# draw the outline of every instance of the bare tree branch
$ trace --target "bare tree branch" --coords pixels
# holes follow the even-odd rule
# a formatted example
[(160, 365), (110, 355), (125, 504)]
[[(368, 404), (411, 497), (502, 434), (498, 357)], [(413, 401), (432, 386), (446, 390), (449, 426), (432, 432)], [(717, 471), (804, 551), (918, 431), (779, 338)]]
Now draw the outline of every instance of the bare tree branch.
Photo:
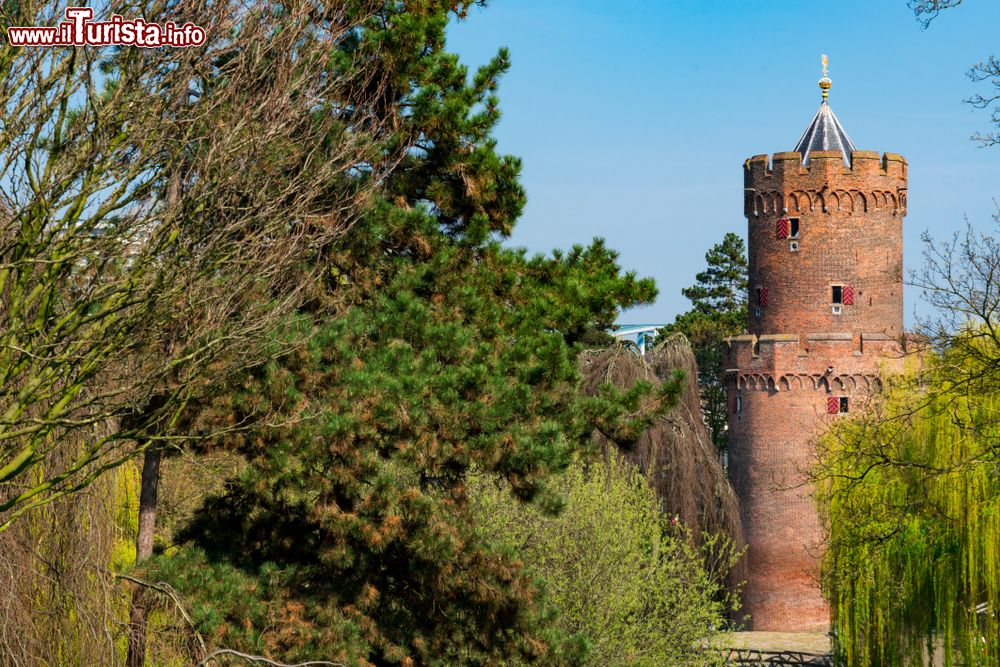
[(913, 11), (918, 21), (922, 24), (926, 29), (934, 19), (938, 16), (941, 11), (961, 5), (964, 0), (909, 0), (908, 5)]
[[(968, 77), (976, 83), (988, 81), (992, 89), (992, 94), (976, 94), (965, 101), (977, 108), (990, 111), (990, 119), (994, 126), (1000, 127), (1000, 61), (994, 56), (990, 56), (987, 60), (976, 64), (967, 73)], [(976, 133), (972, 138), (985, 146), (991, 146), (1000, 143), (1000, 133), (995, 131), (987, 133)]]
[[(133, 443), (170, 440), (188, 408), (231, 372), (280, 353), (296, 341), (274, 337), (280, 321), (311, 295), (327, 267), (323, 249), (348, 230), (383, 177), (403, 155), (382, 105), (384, 82), (377, 57), (354, 38), (380, 3), (296, 0), (265, 5), (237, 0), (208, 3), (149, 0), (95, 4), (95, 21), (114, 13), (160, 21), (194, 22), (210, 36), (202, 46), (182, 49), (13, 48), (0, 49), (0, 322), (0, 532), (24, 512), (80, 488), (96, 473), (138, 451)], [(56, 25), (61, 9), (50, 3), (25, 2), (0, 8), (0, 21), (7, 25)], [(90, 433), (76, 460), (63, 469), (44, 465), (49, 453), (70, 432)], [(182, 173), (182, 195), (171, 202), (165, 195), (171, 174)]]
[(174, 589), (165, 582), (151, 583), (129, 575), (120, 573), (114, 573), (115, 578), (126, 580), (143, 587), (161, 592), (171, 598), (182, 617), (190, 624), (193, 633), (201, 649), (203, 654), (207, 652), (207, 648), (192, 619), (185, 609), (178, 595)]
[(196, 667), (203, 667), (216, 658), (222, 656), (232, 656), (256, 663), (274, 666), (275, 667), (306, 667), (320, 665), (339, 667), (345, 667), (345, 663), (339, 662), (332, 662), (322, 660), (291, 664), (278, 662), (264, 657), (244, 653), (230, 649), (219, 649), (214, 651), (203, 660), (196, 665)]

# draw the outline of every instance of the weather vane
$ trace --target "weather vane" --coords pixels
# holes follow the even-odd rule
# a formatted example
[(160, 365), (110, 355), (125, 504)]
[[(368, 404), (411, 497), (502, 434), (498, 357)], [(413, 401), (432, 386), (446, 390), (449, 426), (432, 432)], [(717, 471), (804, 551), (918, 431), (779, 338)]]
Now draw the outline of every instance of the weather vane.
[(821, 88), (823, 101), (825, 102), (828, 96), (830, 87), (831, 87), (832, 83), (827, 74), (828, 62), (828, 56), (825, 54), (822, 55), (823, 77), (819, 81), (819, 87)]

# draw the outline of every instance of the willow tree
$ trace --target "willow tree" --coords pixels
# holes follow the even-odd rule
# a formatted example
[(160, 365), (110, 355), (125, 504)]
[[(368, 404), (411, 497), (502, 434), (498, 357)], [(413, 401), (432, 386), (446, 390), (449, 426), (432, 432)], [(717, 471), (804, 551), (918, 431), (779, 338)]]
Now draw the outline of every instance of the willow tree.
[(1000, 334), (996, 316), (1000, 302), (1000, 244), (995, 237), (971, 229), (947, 242), (926, 244), (924, 268), (913, 277), (913, 283), (924, 289), (937, 314), (920, 324), (932, 349), (915, 361), (914, 375), (895, 382), (860, 419), (838, 423), (828, 437), (820, 474), (824, 482), (823, 503), (829, 522), (830, 544), (826, 559), (826, 584), (833, 606), (839, 649), (851, 665), (921, 664), (925, 651), (940, 650), (949, 662), (960, 659), (966, 665), (991, 665), (1000, 662), (1000, 443)]
[(923, 380), (936, 383), (945, 391), (928, 394), (918, 384), (904, 383), (883, 400), (876, 414), (862, 421), (840, 423), (831, 435), (825, 499), (830, 528), (830, 543), (826, 558), (826, 582), (833, 606), (838, 650), (851, 666), (925, 665), (927, 649), (944, 652), (950, 665), (960, 657), (964, 665), (993, 665), (1000, 661), (1000, 482), (997, 471), (1000, 460), (1000, 396), (994, 393), (956, 392), (949, 378), (936, 375)]
[[(225, 378), (225, 369), (258, 360), (277, 318), (303, 300), (302, 260), (349, 227), (390, 153), (375, 149), (373, 105), (379, 105), (381, 82), (371, 76), (371, 53), (349, 60), (338, 47), (370, 13), (373, 3), (301, 1), (248, 8), (243, 2), (101, 3), (94, 7), (95, 21), (114, 13), (157, 21), (192, 22), (206, 28), (205, 44), (185, 49), (16, 48), (5, 44), (0, 52), (0, 356), (0, 532), (23, 513), (87, 486), (94, 477), (151, 444), (175, 442), (179, 436), (170, 426), (207, 384)], [(0, 10), (3, 25), (54, 25), (61, 19), (62, 3), (6, 3)]]

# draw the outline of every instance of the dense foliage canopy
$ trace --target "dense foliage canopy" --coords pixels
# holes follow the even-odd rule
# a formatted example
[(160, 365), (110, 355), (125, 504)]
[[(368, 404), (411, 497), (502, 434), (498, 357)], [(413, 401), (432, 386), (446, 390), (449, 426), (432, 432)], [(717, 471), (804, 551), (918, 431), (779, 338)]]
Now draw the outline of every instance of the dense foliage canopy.
[(512, 658), (558, 663), (577, 655), (578, 642), (565, 642), (547, 619), (540, 589), (519, 560), (480, 537), (466, 491), (470, 474), (502, 478), (516, 497), (553, 510), (560, 496), (547, 482), (580, 452), (588, 452), (595, 427), (616, 438), (634, 438), (670, 397), (651, 394), (648, 382), (622, 392), (609, 386), (595, 396), (582, 396), (576, 357), (586, 341), (600, 340), (621, 309), (652, 299), (653, 283), (622, 272), (602, 242), (538, 258), (503, 245), (524, 205), (518, 159), (497, 154), (491, 132), (499, 117), (494, 90), (509, 61), (505, 50), (472, 76), (443, 45), (451, 2), (427, 2), (413, 5), (386, 4), (359, 39), (377, 41), (393, 95), (385, 100), (401, 121), (393, 136), (407, 142), (406, 155), (385, 181), (367, 214), (316, 257), (327, 269), (315, 297), (281, 328), (281, 336), (309, 341), (295, 352), (251, 370), (189, 419), (192, 432), (213, 432), (218, 421), (250, 425), (215, 443), (244, 457), (248, 464), (221, 495), (210, 497), (172, 548), (152, 564), (150, 576), (170, 581), (191, 605), (197, 629), (220, 644), (288, 660), (343, 659), (355, 664), (479, 664)]

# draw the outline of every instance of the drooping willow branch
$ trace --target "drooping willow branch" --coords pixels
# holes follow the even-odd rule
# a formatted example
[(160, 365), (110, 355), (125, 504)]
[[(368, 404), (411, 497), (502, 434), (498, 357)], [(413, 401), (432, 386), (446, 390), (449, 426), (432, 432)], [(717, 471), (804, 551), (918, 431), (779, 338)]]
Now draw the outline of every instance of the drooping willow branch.
[[(267, 360), (295, 342), (275, 336), (284, 318), (306, 299), (325, 269), (324, 247), (351, 227), (386, 172), (403, 156), (381, 103), (385, 82), (377, 57), (359, 36), (379, 3), (290, 0), (266, 5), (238, 0), (206, 3), (178, 2), (98, 3), (94, 20), (113, 13), (203, 26), (210, 37), (203, 46), (186, 49), (3, 48), (0, 52), (0, 309), (0, 531), (23, 510), (72, 492), (108, 463), (121, 460), (134, 441), (170, 438), (185, 409), (234, 369)], [(7, 25), (54, 25), (62, 18), (55, 4), (26, 2), (0, 8), (0, 20)], [(49, 454), (70, 432), (88, 434), (79, 456), (68, 469), (45, 466)], [(183, 173), (183, 194), (171, 203), (165, 195), (170, 174)]]

